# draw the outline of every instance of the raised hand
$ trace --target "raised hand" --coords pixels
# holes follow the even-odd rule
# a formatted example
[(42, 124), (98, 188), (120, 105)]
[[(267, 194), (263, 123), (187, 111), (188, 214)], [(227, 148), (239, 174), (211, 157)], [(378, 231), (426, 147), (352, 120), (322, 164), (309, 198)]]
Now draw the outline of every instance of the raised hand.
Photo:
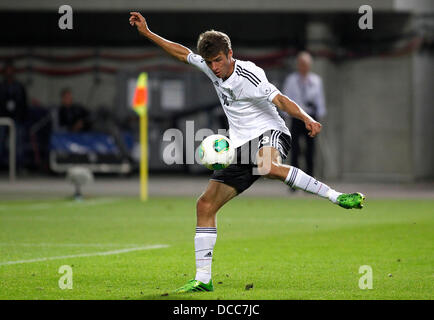
[(139, 33), (145, 36), (150, 33), (146, 20), (139, 12), (130, 12), (130, 15), (129, 22), (131, 26), (136, 26)]

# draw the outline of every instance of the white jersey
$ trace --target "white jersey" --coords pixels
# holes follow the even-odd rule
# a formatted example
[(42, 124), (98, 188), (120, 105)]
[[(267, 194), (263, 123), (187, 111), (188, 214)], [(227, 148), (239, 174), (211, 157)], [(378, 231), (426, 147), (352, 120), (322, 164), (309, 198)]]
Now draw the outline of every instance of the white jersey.
[(229, 125), (229, 137), (237, 148), (250, 140), (258, 137), (264, 132), (272, 129), (279, 130), (289, 135), (291, 134), (277, 111), (275, 106), (272, 102), (273, 98), (280, 92), (273, 84), (269, 83), (264, 71), (253, 63), (248, 61), (235, 60), (235, 65), (234, 70), (230, 77), (224, 81), (215, 75), (200, 55), (190, 53), (187, 59), (188, 63), (195, 66), (205, 73), (212, 81), (224, 111), (228, 119)]

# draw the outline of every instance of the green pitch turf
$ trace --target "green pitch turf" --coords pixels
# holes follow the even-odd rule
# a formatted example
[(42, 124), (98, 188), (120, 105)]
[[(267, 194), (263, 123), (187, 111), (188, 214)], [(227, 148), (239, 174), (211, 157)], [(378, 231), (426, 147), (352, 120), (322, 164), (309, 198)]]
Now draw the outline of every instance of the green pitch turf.
[[(170, 293), (194, 276), (195, 268), (193, 240), (195, 229), (195, 198), (154, 198), (145, 203), (132, 199), (91, 198), (79, 203), (64, 200), (6, 201), (0, 202), (0, 299), (277, 299), (434, 299), (434, 200), (369, 200), (362, 211), (346, 210), (320, 199), (240, 198), (227, 204), (218, 215), (218, 237), (214, 253), (213, 272), (214, 292), (176, 295)], [(360, 290), (359, 285), (359, 267), (368, 264), (373, 271), (373, 289)], [(62, 265), (70, 265), (73, 272), (73, 289), (60, 290), (58, 283), (61, 276), (58, 271)]]

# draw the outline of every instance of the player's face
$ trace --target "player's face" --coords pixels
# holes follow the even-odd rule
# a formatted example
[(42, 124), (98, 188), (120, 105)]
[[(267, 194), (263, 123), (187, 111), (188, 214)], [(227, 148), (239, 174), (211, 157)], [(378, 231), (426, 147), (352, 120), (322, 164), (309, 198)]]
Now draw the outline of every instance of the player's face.
[(232, 61), (232, 54), (233, 54), (232, 50), (229, 50), (228, 54), (226, 56), (221, 50), (218, 55), (212, 58), (206, 59), (205, 60), (208, 66), (213, 72), (216, 76), (220, 78), (225, 79), (229, 77), (233, 70)]

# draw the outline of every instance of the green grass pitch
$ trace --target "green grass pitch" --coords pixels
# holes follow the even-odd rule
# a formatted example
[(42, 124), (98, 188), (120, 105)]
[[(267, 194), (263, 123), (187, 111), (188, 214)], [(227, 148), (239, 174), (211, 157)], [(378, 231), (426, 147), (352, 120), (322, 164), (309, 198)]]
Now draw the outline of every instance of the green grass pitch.
[[(218, 214), (218, 237), (214, 253), (213, 272), (214, 292), (176, 295), (170, 292), (194, 276), (195, 268), (193, 240), (195, 229), (195, 198), (151, 198), (146, 204), (131, 198), (91, 198), (80, 203), (65, 200), (3, 201), (0, 206), (0, 299), (282, 299), (434, 299), (434, 200), (369, 200), (362, 211), (342, 209), (324, 200), (313, 198), (257, 198), (239, 197), (227, 204)], [(72, 266), (73, 289), (59, 289), (59, 268), (62, 264)], [(359, 268), (364, 264), (372, 267), (373, 289), (360, 290), (359, 285)], [(166, 245), (167, 247), (148, 249), (152, 245)], [(253, 289), (245, 290), (248, 284), (253, 284)]]

